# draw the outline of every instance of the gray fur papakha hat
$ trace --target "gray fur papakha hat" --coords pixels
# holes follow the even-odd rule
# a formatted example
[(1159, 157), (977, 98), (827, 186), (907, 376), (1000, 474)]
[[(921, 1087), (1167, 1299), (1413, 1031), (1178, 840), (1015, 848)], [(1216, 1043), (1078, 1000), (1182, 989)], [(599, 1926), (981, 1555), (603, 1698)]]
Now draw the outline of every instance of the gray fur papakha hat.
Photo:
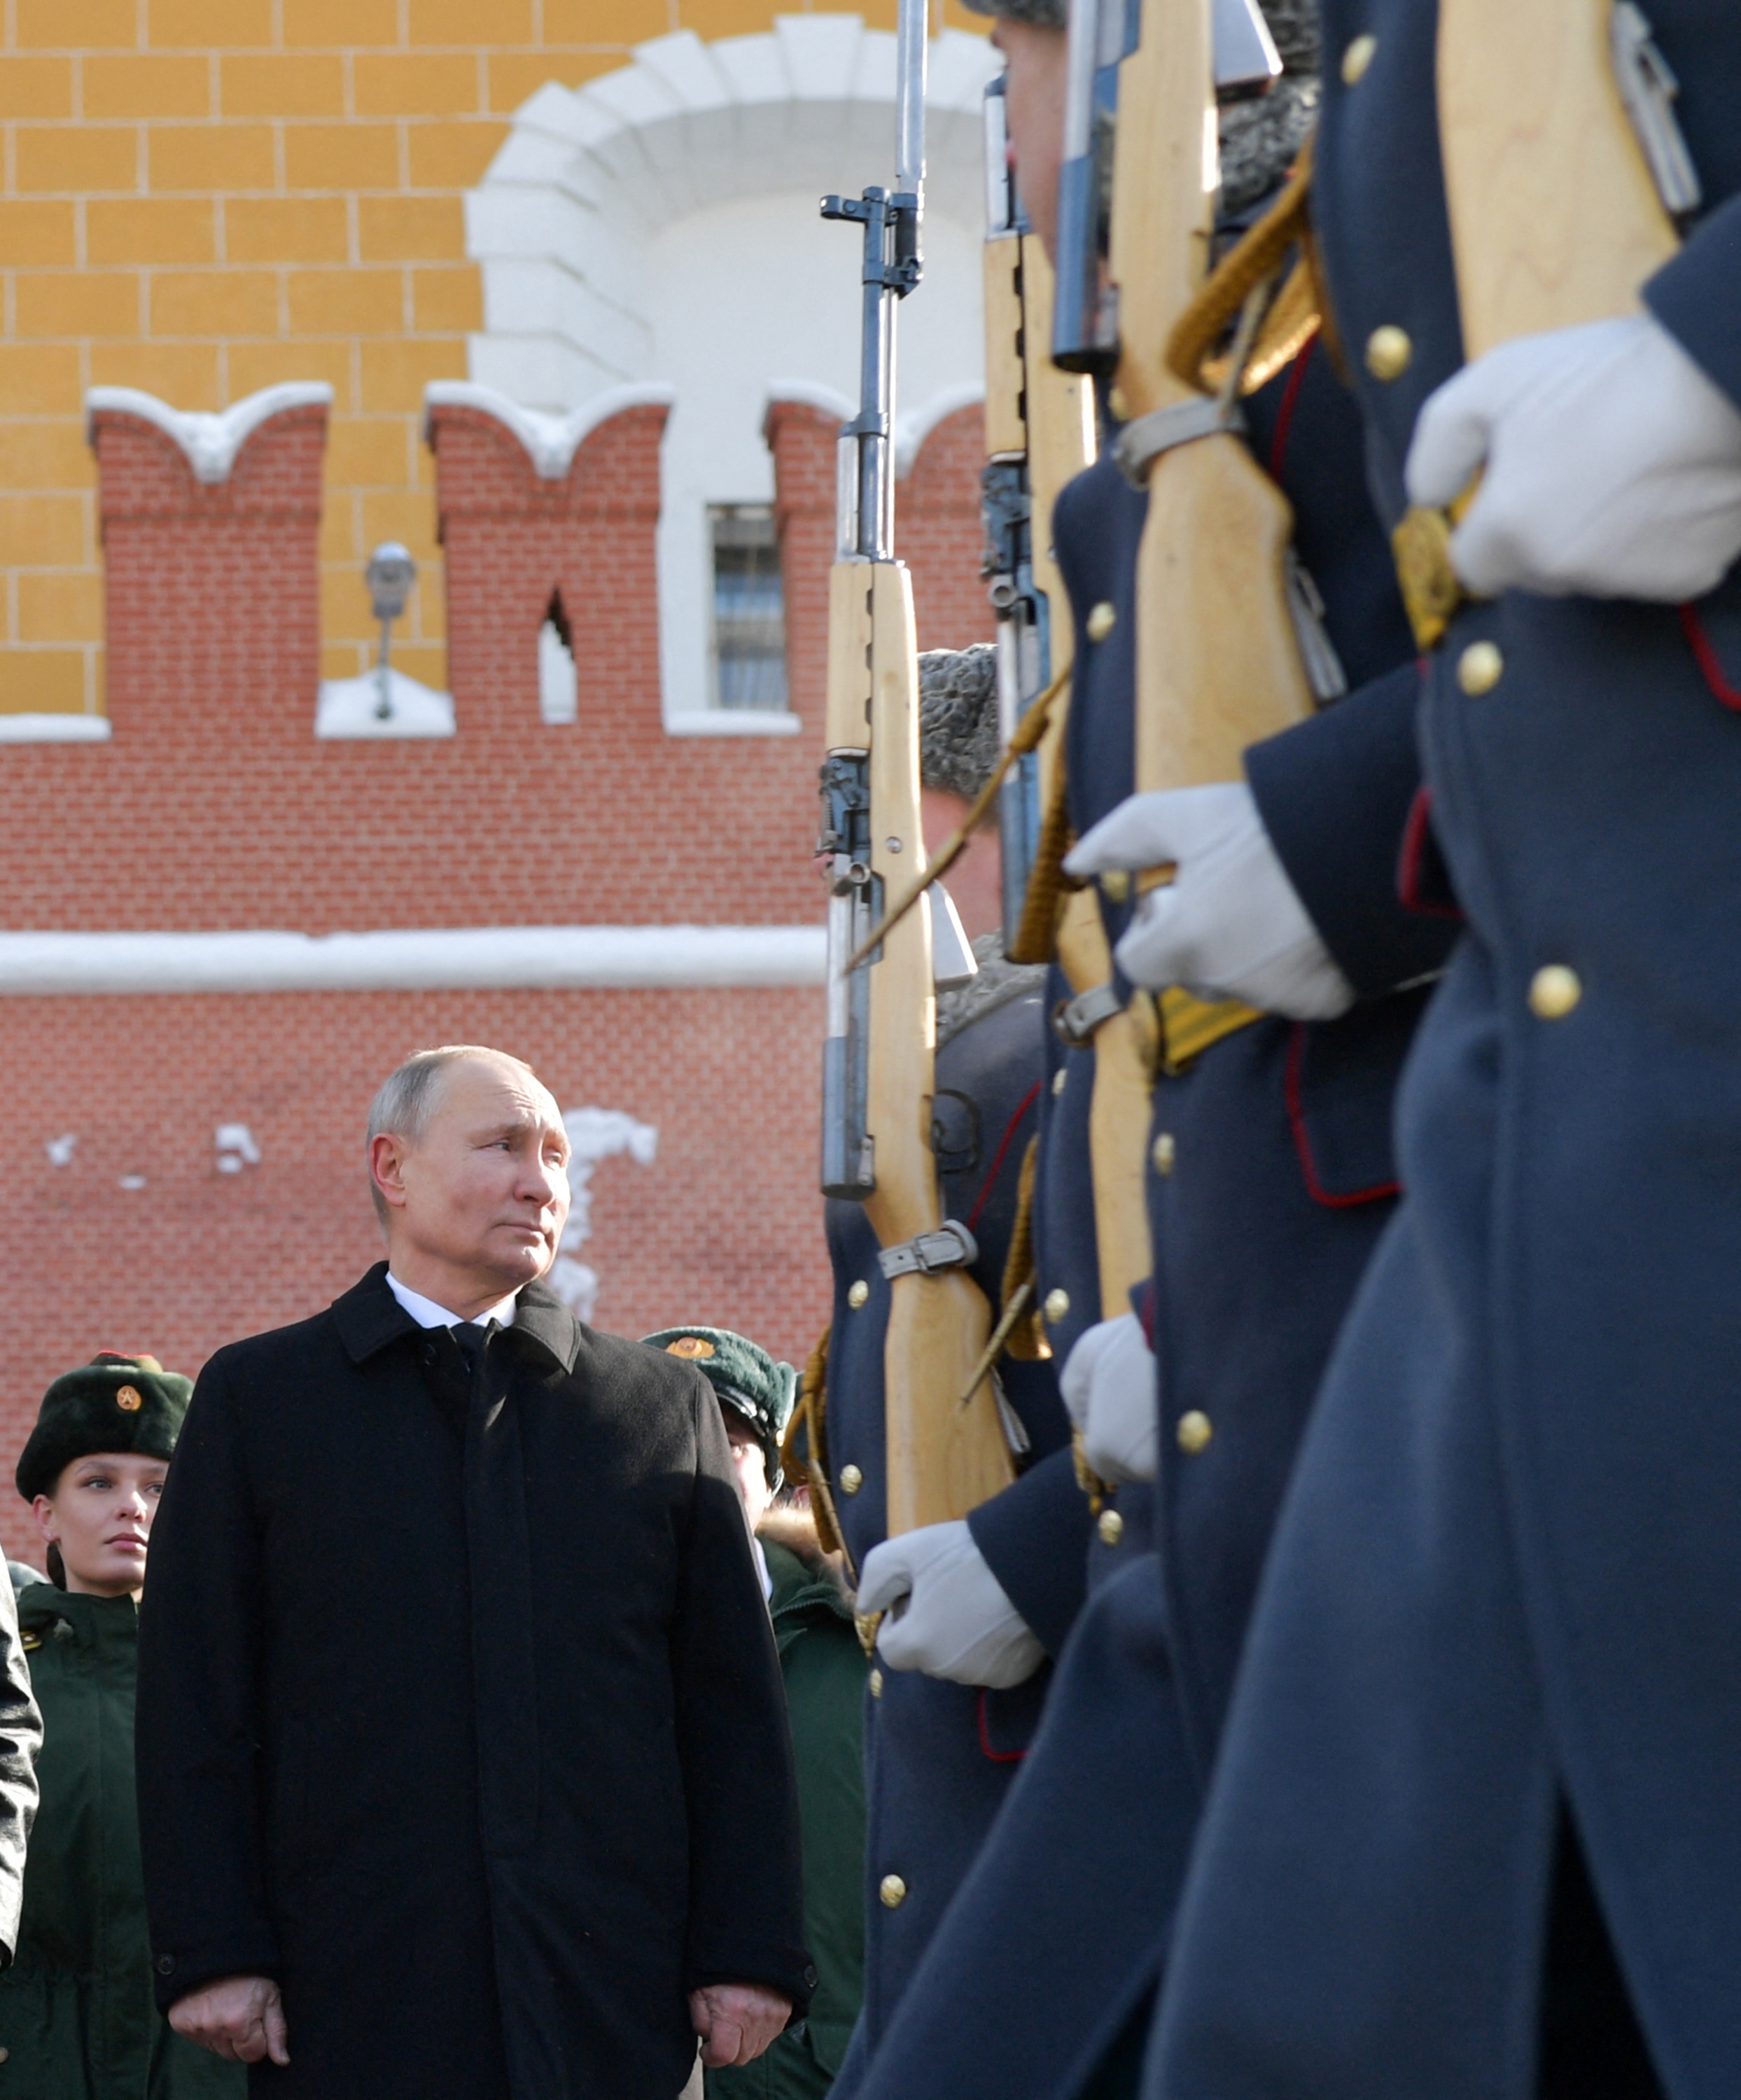
[(51, 1492), (67, 1465), (95, 1454), (130, 1454), (168, 1461), (173, 1454), (193, 1388), (190, 1379), (165, 1370), (155, 1357), (103, 1352), (89, 1364), (54, 1380), (41, 1404), (37, 1420), (20, 1458), (15, 1478), (20, 1493), (27, 1501)]
[(962, 0), (968, 11), (986, 16), (1024, 23), (1039, 28), (1062, 30), (1067, 27), (1067, 0)]
[(720, 1401), (750, 1423), (764, 1453), (769, 1489), (777, 1491), (782, 1481), (779, 1445), (796, 1397), (798, 1375), (792, 1365), (774, 1359), (766, 1351), (737, 1332), (704, 1326), (669, 1328), (642, 1338), (644, 1344), (694, 1365), (712, 1386)]
[(923, 786), (954, 793), (970, 800), (977, 795), (993, 770), (998, 756), (996, 655), (994, 644), (981, 642), (959, 651), (937, 650), (919, 653), (921, 781)]

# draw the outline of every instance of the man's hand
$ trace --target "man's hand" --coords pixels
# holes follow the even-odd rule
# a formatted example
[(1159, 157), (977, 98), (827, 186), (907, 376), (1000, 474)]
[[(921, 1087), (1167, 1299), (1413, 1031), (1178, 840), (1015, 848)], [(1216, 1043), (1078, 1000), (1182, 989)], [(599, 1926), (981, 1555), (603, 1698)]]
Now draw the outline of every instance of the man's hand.
[(748, 2064), (761, 2054), (787, 2026), (793, 2009), (790, 2000), (772, 1989), (753, 1984), (708, 1985), (689, 1994), (692, 2023), (702, 2043), (703, 2062), (710, 2068)]
[(1031, 1677), (1044, 1659), (1044, 1647), (1024, 1621), (981, 1553), (965, 1520), (922, 1527), (877, 1546), (866, 1557), (856, 1604), (861, 1614), (885, 1612), (876, 1646), (888, 1665), (975, 1686), (1007, 1689)]
[(1176, 871), (1173, 882), (1144, 895), (1115, 952), (1118, 964), (1132, 982), (1155, 993), (1176, 985), (1205, 999), (1238, 999), (1261, 1010), (1306, 1021), (1335, 1019), (1354, 1004), (1355, 994), (1324, 943), (1272, 846), (1249, 786), (1235, 782), (1157, 792), (1131, 796), (1088, 832), (1064, 862), (1069, 874), (1082, 879), (1114, 869), (1137, 871), (1172, 863)]
[(1072, 1348), (1060, 1379), (1060, 1392), (1074, 1425), (1083, 1432), (1084, 1454), (1090, 1467), (1104, 1481), (1153, 1481), (1157, 1476), (1158, 1458), (1157, 1365), (1137, 1316), (1130, 1312), (1086, 1330)]
[(1642, 314), (1524, 337), (1488, 352), (1437, 390), (1421, 412), (1405, 473), (1412, 502), (1446, 507), (1484, 470), (1479, 492), (1451, 540), (1452, 562), (1467, 588), (1483, 598), (1513, 588), (1547, 595), (1580, 594), (1673, 602), (1700, 596), (1714, 587), (1741, 551), (1741, 412), (1658, 322)]
[(176, 2032), (227, 2059), (251, 2064), (268, 2057), (277, 2065), (288, 2066), (287, 2027), (278, 1985), (262, 1977), (238, 1976), (220, 1979), (179, 2000), (169, 2010), (170, 2024)]

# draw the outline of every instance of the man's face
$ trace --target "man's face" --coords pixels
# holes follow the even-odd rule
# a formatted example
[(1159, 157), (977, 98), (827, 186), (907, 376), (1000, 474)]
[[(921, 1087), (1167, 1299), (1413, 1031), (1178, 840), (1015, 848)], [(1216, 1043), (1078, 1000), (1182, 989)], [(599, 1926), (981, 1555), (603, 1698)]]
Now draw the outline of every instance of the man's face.
[(721, 1413), (732, 1454), (740, 1496), (751, 1529), (753, 1533), (772, 1502), (772, 1492), (769, 1485), (765, 1454), (751, 1425), (735, 1409), (721, 1404)]
[(998, 19), (990, 39), (1005, 58), (1007, 68), (1006, 115), (1021, 198), (1030, 223), (1050, 259), (1055, 261), (1058, 181), (1064, 142), (1068, 43), (1064, 30)]
[(372, 1164), (388, 1208), (389, 1249), (407, 1248), (456, 1273), (500, 1282), (503, 1296), (543, 1275), (553, 1262), (570, 1207), (568, 1141), (554, 1100), (531, 1075), (509, 1064), (468, 1058), (445, 1068), (425, 1129), (415, 1143), (388, 1135), (376, 1139)]

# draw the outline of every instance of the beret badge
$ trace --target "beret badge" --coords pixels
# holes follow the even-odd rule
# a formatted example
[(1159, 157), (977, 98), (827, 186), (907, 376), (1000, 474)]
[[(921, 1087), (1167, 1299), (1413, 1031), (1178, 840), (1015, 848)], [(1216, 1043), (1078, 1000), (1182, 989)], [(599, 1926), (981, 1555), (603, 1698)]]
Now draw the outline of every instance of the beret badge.
[(666, 1352), (688, 1361), (696, 1361), (714, 1357), (716, 1353), (715, 1345), (703, 1337), (694, 1335), (682, 1335), (667, 1345)]
[(130, 1384), (124, 1384), (118, 1388), (115, 1396), (117, 1406), (130, 1413), (139, 1411), (143, 1405), (143, 1396), (138, 1388)]

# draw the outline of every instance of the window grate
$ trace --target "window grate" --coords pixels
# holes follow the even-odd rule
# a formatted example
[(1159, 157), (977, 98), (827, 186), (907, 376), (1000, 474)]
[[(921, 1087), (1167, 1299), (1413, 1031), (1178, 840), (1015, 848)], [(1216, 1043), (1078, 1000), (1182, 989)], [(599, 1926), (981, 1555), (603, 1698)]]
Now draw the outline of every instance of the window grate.
[(783, 588), (774, 514), (767, 505), (712, 505), (708, 512), (713, 564), (713, 665), (715, 704), (723, 709), (787, 710), (788, 700), (786, 671)]

